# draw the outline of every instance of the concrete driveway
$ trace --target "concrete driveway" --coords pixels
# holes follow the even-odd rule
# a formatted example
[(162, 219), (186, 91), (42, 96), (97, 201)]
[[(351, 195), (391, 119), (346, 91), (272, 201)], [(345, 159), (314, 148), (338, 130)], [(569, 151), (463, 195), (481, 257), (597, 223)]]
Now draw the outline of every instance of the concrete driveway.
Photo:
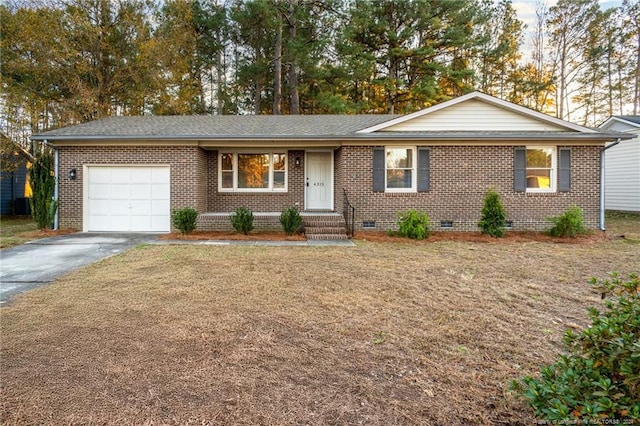
[(158, 235), (152, 234), (102, 233), (77, 233), (32, 241), (23, 245), (0, 250), (0, 305), (7, 304), (13, 296), (36, 287), (52, 282), (58, 277), (79, 268), (110, 256), (127, 250), (137, 245), (155, 240)]

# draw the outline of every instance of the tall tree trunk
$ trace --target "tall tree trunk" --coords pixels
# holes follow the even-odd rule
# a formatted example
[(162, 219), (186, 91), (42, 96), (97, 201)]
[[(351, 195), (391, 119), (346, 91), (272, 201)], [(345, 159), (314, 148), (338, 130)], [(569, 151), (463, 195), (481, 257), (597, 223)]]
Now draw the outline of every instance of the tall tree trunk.
[(282, 80), (281, 76), (282, 68), (282, 27), (283, 25), (281, 16), (280, 15), (277, 31), (274, 50), (274, 71), (273, 94), (273, 115), (281, 115), (281, 104)]
[(254, 93), (254, 114), (259, 115), (261, 112), (261, 101), (262, 85), (258, 80), (255, 84)]
[(638, 29), (637, 32), (636, 60), (635, 78), (633, 115), (638, 115), (640, 106), (640, 29)]
[[(290, 64), (288, 72), (288, 79), (290, 91), (291, 114), (295, 115), (300, 114), (298, 83), (296, 53), (290, 49)], [(297, 23), (295, 15), (295, 7), (297, 4), (297, 0), (290, 0), (289, 7), (289, 37), (291, 41), (295, 41), (297, 34)]]
[(223, 81), (224, 77), (223, 66), (223, 47), (224, 45), (219, 32), (218, 31), (217, 38), (219, 48), (217, 49), (216, 68), (217, 74), (216, 78), (217, 90), (217, 115), (223, 115), (224, 111), (223, 88)]

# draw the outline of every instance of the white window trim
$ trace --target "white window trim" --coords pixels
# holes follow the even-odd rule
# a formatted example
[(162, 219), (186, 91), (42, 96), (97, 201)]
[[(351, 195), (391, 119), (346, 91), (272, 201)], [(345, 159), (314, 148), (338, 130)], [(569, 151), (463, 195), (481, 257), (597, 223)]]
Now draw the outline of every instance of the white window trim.
[[(233, 192), (248, 193), (288, 192), (288, 159), (289, 155), (287, 150), (219, 150), (217, 155), (218, 159), (218, 192), (233, 193)], [(269, 188), (238, 188), (238, 154), (242, 154), (269, 155)], [(222, 154), (232, 154), (233, 158), (233, 188), (222, 188)], [(284, 175), (284, 188), (273, 188), (274, 182), (273, 154), (285, 154)]]
[[(384, 174), (385, 182), (385, 192), (394, 193), (413, 193), (417, 192), (417, 147), (413, 146), (386, 146), (384, 152), (385, 176)], [(389, 188), (387, 180), (388, 176), (387, 161), (387, 152), (391, 149), (403, 149), (412, 151), (412, 179), (411, 188)]]
[[(531, 193), (553, 193), (557, 192), (557, 163), (558, 151), (557, 147), (543, 146), (526, 146), (526, 150), (541, 149), (546, 149), (551, 148), (552, 152), (550, 180), (550, 188), (532, 188), (526, 187), (526, 192)], [(526, 160), (526, 152), (525, 154), (525, 186), (526, 184), (526, 171), (531, 169), (532, 170), (548, 170), (545, 168), (531, 168), (527, 167)]]

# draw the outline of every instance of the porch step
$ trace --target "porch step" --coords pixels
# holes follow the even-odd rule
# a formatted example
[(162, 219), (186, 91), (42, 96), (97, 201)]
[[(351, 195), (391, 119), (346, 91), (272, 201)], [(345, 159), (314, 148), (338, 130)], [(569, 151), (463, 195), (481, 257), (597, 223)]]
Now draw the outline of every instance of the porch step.
[(303, 224), (306, 238), (309, 240), (348, 240), (346, 225), (345, 221), (342, 215), (338, 214), (332, 214), (330, 215), (303, 215)]
[(345, 232), (344, 234), (305, 234), (307, 240), (348, 240), (348, 237)]
[(345, 234), (345, 227), (333, 226), (305, 226), (305, 234)]

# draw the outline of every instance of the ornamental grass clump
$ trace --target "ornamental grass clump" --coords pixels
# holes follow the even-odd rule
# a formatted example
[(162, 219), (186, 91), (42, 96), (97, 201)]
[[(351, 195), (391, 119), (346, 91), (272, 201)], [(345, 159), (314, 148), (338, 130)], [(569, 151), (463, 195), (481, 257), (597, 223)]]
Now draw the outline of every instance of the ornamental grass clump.
[(620, 422), (610, 424), (637, 424), (640, 420), (640, 316), (640, 276), (632, 273), (627, 280), (622, 280), (614, 273), (611, 280), (597, 281), (593, 279), (589, 282), (602, 296), (613, 295), (614, 299), (605, 301), (606, 309), (602, 312), (592, 307), (588, 310), (592, 325), (578, 333), (568, 329), (565, 333), (563, 341), (566, 354), (560, 356), (556, 363), (543, 367), (539, 378), (528, 376), (512, 383), (511, 389), (516, 391), (525, 398), (537, 417), (552, 422), (573, 422), (570, 424), (606, 424), (607, 419), (615, 419)]
[(493, 237), (503, 237), (505, 233), (504, 229), (506, 217), (504, 209), (499, 194), (493, 190), (489, 190), (484, 197), (484, 204), (481, 213), (481, 219), (478, 224), (483, 234), (487, 234)]
[(238, 232), (240, 232), (246, 235), (253, 229), (253, 221), (254, 219), (252, 211), (245, 207), (239, 207), (232, 213), (230, 217), (233, 228)]
[(429, 233), (430, 221), (426, 213), (410, 209), (405, 212), (400, 214), (399, 227), (398, 234), (404, 237), (416, 240), (422, 240), (428, 237)]
[(188, 207), (173, 211), (171, 218), (173, 226), (177, 229), (184, 235), (188, 235), (196, 229), (196, 224), (198, 213), (195, 209)]

